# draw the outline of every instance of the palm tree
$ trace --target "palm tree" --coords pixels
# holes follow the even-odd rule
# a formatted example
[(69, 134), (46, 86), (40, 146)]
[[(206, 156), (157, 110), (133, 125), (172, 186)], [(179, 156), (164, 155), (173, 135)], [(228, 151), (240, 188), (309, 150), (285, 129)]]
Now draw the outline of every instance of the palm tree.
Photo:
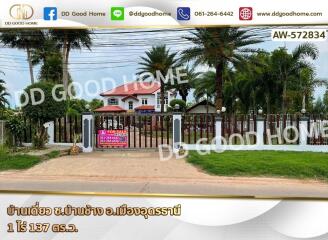
[[(166, 77), (170, 70), (179, 66), (179, 62), (177, 58), (177, 53), (170, 53), (170, 49), (167, 49), (165, 45), (160, 46), (153, 46), (150, 50), (145, 52), (146, 56), (145, 57), (141, 57), (142, 61), (138, 63), (143, 66), (139, 68), (140, 71), (136, 74), (140, 75), (147, 74), (146, 79), (141, 79), (146, 81), (149, 77), (148, 73), (152, 74), (153, 77), (158, 76), (158, 73), (165, 77)], [(161, 112), (164, 112), (164, 102), (166, 86), (168, 84), (163, 78), (158, 79), (160, 83), (160, 90), (161, 108)], [(154, 80), (153, 78), (149, 80)]]
[[(1, 79), (0, 80), (0, 109), (2, 109), (6, 107), (6, 105), (9, 105), (9, 100), (8, 102), (7, 98), (9, 95), (9, 93), (7, 93), (7, 90), (5, 86), (3, 85), (5, 85), (5, 81)], [(0, 73), (4, 73), (2, 72), (0, 71)]]
[(92, 43), (91, 35), (91, 31), (81, 29), (83, 30), (51, 30), (50, 32), (54, 40), (56, 40), (59, 44), (62, 50), (62, 80), (64, 87), (64, 89), (66, 93), (68, 92), (69, 78), (68, 66), (69, 62), (69, 55), (71, 50), (74, 49), (80, 49), (84, 47), (88, 48), (90, 50)]
[(314, 44), (308, 43), (304, 43), (295, 48), (291, 54), (288, 54), (286, 48), (282, 48), (275, 50), (272, 54), (272, 61), (273, 67), (276, 71), (275, 76), (281, 81), (283, 86), (282, 101), (282, 112), (286, 114), (287, 96), (287, 88), (288, 82), (297, 76), (301, 77), (300, 74), (302, 69), (307, 69), (305, 68), (312, 69), (311, 63), (308, 62), (306, 58), (310, 58), (313, 60), (317, 59), (319, 52), (317, 48)]
[(58, 83), (62, 82), (62, 71), (63, 73), (62, 65), (62, 55), (58, 44), (49, 34), (45, 34), (44, 44), (38, 48), (32, 51), (32, 64), (35, 65), (42, 64), (40, 71), (39, 77), (38, 77), (40, 81), (49, 81), (54, 83)]
[(187, 67), (186, 67), (184, 72), (183, 72), (186, 76), (181, 79), (185, 82), (181, 82), (175, 81), (174, 84), (169, 86), (170, 89), (173, 89), (177, 91), (181, 97), (184, 102), (187, 102), (187, 98), (190, 91), (193, 87), (193, 82), (198, 78), (200, 74), (199, 72), (195, 72), (193, 68)]
[(244, 29), (227, 27), (225, 28), (197, 28), (195, 32), (192, 32), (192, 36), (184, 38), (192, 42), (194, 46), (182, 52), (182, 61), (194, 61), (194, 65), (196, 66), (200, 64), (206, 64), (211, 67), (215, 68), (216, 105), (217, 109), (221, 109), (223, 104), (223, 87), (224, 81), (223, 77), (224, 69), (230, 64), (236, 67), (240, 66), (250, 53), (258, 52), (254, 49), (250, 48), (246, 46), (262, 42), (262, 38), (253, 32)]
[[(195, 98), (197, 102), (199, 102), (204, 99), (205, 99), (207, 103), (213, 101), (215, 98), (216, 91), (215, 86), (215, 72), (211, 71), (206, 71), (208, 72), (203, 73), (197, 78), (196, 78), (192, 81), (192, 85), (194, 89), (193, 93)], [(208, 113), (208, 104), (206, 108), (207, 110)]]
[(0, 41), (6, 46), (8, 46), (12, 48), (23, 49), (27, 52), (27, 62), (28, 60), (30, 74), (31, 84), (34, 84), (35, 80), (34, 81), (33, 66), (31, 56), (31, 51), (36, 48), (37, 48), (42, 44), (43, 40), (43, 35), (42, 31), (38, 30), (3, 30), (0, 36)]

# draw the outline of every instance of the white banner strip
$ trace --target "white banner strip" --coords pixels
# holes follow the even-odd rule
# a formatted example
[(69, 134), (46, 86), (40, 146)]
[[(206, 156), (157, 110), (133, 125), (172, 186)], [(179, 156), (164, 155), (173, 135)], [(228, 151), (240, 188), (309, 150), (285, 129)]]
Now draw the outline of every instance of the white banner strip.
[(269, 2), (261, 0), (241, 1), (204, 0), (202, 1), (145, 1), (141, 0), (109, 1), (102, 0), (94, 1), (86, 1), (82, 2), (78, 0), (63, 1), (25, 0), (17, 1), (1, 0), (0, 17), (0, 27), (5, 28), (12, 28), (83, 27), (98, 27), (102, 28), (111, 27), (141, 27), (168, 26), (168, 27), (185, 26), (236, 25), (234, 26), (247, 25), (299, 25), (310, 24), (314, 25), (323, 24), (328, 24), (328, 11), (325, 0), (315, 0), (310, 3), (304, 0), (295, 1), (277, 0)]

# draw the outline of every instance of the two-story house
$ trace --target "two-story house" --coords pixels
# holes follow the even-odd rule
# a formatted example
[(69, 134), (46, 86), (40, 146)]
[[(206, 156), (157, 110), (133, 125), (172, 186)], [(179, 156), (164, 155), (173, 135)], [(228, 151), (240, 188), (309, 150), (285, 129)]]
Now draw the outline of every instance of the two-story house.
[[(103, 98), (104, 103), (104, 107), (95, 110), (96, 112), (117, 113), (131, 112), (144, 113), (161, 112), (160, 95), (160, 83), (156, 82), (132, 82), (117, 87), (104, 93), (100, 94)], [(164, 110), (165, 112), (170, 101), (176, 97), (175, 91), (166, 91), (165, 96), (165, 101)]]

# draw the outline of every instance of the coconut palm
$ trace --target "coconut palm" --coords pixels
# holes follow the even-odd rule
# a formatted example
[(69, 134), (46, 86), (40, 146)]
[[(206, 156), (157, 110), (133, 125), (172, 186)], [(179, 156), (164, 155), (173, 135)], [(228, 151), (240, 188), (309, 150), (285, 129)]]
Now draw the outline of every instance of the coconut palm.
[(282, 106), (281, 108), (283, 113), (286, 113), (287, 109), (287, 94), (288, 82), (292, 81), (295, 76), (302, 77), (302, 69), (312, 69), (311, 63), (307, 61), (307, 57), (313, 60), (317, 59), (319, 52), (317, 48), (314, 44), (310, 43), (304, 43), (295, 48), (291, 54), (288, 53), (286, 48), (282, 48), (275, 50), (272, 54), (272, 66), (275, 70), (275, 74), (276, 78), (280, 80), (282, 84), (283, 88), (282, 99)]
[(216, 107), (221, 110), (223, 101), (223, 88), (224, 80), (223, 78), (224, 70), (230, 63), (236, 67), (240, 66), (247, 57), (249, 53), (253, 53), (258, 50), (246, 47), (250, 45), (262, 42), (262, 38), (252, 31), (238, 28), (230, 28), (197, 28), (195, 32), (192, 32), (192, 36), (184, 37), (194, 44), (192, 47), (182, 52), (182, 61), (193, 61), (195, 66), (200, 64), (204, 64), (215, 68)]
[(92, 43), (91, 35), (91, 31), (82, 29), (80, 30), (51, 30), (50, 32), (54, 40), (56, 40), (59, 44), (62, 50), (62, 80), (66, 94), (68, 90), (69, 80), (69, 74), (68, 70), (69, 60), (70, 51), (73, 49), (80, 49), (83, 47), (85, 47), (90, 50)]
[[(155, 79), (150, 79), (150, 74), (155, 77), (160, 74), (164, 77), (168, 76), (169, 71), (179, 66), (179, 62), (177, 57), (177, 53), (170, 53), (169, 48), (168, 50), (164, 44), (160, 46), (154, 46), (148, 51), (145, 52), (146, 56), (141, 57), (142, 61), (138, 63), (143, 67), (139, 67), (139, 71), (137, 74), (141, 76), (146, 76), (142, 80), (155, 80)], [(160, 90), (161, 112), (164, 112), (164, 102), (166, 86), (170, 84), (160, 77), (159, 79), (157, 79), (160, 83)]]
[(38, 48), (32, 51), (32, 64), (35, 65), (42, 64), (40, 71), (39, 77), (38, 77), (40, 81), (46, 81), (56, 83), (60, 83), (62, 80), (62, 55), (60, 49), (57, 42), (53, 40), (51, 36), (47, 34), (45, 37), (44, 43)]
[(12, 48), (22, 49), (26, 51), (27, 55), (27, 59), (29, 67), (29, 70), (30, 74), (31, 84), (34, 84), (35, 80), (34, 81), (33, 66), (31, 56), (31, 51), (36, 48), (37, 48), (42, 44), (43, 40), (43, 35), (42, 31), (38, 30), (3, 30), (1, 33), (0, 37), (0, 41), (6, 46), (8, 46)]

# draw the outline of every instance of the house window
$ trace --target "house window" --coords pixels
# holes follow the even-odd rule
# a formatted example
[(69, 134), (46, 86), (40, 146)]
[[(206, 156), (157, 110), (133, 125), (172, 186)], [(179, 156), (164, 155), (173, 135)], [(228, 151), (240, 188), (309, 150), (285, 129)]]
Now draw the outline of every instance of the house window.
[(115, 98), (109, 98), (108, 101), (108, 105), (118, 105), (118, 100)]
[[(157, 108), (160, 108), (161, 104), (161, 96), (159, 92), (157, 95)], [(164, 96), (164, 105), (167, 105), (168, 103), (168, 96), (167, 92)]]
[(148, 99), (144, 98), (142, 100), (142, 105), (147, 105), (148, 103)]
[(129, 106), (129, 110), (133, 110), (133, 102), (131, 101), (130, 100), (128, 104), (129, 104), (128, 108)]

